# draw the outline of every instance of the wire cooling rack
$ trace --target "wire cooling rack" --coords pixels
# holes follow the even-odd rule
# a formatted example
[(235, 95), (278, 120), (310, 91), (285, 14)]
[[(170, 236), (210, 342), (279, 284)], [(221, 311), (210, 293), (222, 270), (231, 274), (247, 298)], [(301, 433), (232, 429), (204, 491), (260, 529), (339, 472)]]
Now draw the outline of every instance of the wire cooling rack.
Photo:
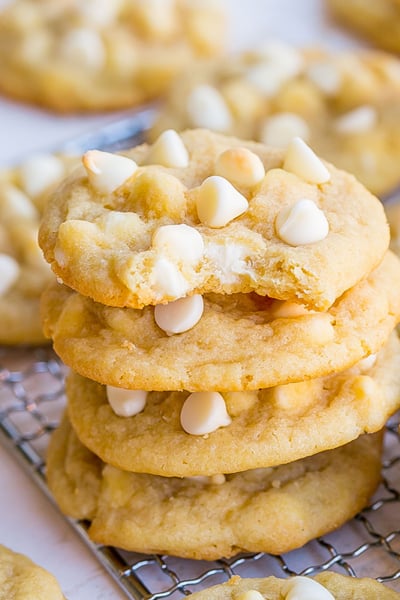
[[(260, 577), (270, 575), (283, 576), (293, 574), (311, 575), (323, 570), (330, 569), (353, 576), (371, 576), (400, 592), (400, 438), (397, 432), (398, 416), (390, 421), (386, 428), (384, 461), (382, 471), (383, 481), (369, 506), (339, 530), (309, 543), (301, 549), (278, 557), (260, 553), (243, 555), (231, 559), (211, 562), (186, 560), (165, 556), (132, 554), (110, 547), (94, 545), (87, 535), (87, 522), (68, 519), (71, 525), (129, 597), (138, 600), (175, 599), (226, 580), (234, 574), (249, 577)], [(0, 347), (0, 441), (4, 443), (45, 493), (53, 500), (46, 484), (44, 458), (50, 433), (56, 427), (65, 404), (64, 389), (65, 368), (50, 348), (12, 350)]]

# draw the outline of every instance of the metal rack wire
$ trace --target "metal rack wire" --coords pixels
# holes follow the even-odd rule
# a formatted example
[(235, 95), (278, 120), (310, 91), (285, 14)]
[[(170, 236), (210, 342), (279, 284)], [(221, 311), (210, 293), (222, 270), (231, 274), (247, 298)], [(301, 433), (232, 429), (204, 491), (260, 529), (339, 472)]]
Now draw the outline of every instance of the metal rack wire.
[[(382, 471), (383, 481), (371, 504), (351, 521), (337, 531), (311, 542), (301, 549), (282, 556), (255, 554), (241, 555), (232, 559), (211, 562), (186, 560), (167, 556), (148, 556), (125, 552), (115, 548), (94, 545), (87, 535), (87, 522), (67, 520), (129, 597), (138, 600), (175, 599), (226, 580), (234, 574), (250, 577), (257, 577), (269, 575), (314, 574), (322, 570), (331, 569), (353, 576), (371, 576), (400, 591), (400, 486), (400, 438), (398, 432), (398, 418), (393, 418), (386, 428), (384, 461)], [(50, 432), (56, 427), (65, 404), (64, 391), (65, 368), (49, 348), (18, 350), (0, 348), (0, 441), (5, 444), (48, 497), (53, 500), (46, 484), (44, 458)]]

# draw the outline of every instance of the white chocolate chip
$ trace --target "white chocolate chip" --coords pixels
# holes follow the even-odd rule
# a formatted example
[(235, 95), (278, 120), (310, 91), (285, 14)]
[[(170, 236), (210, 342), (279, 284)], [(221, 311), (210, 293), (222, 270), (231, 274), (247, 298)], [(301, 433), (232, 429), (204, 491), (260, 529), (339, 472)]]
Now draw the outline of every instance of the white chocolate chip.
[(148, 392), (141, 390), (130, 390), (107, 385), (106, 388), (108, 401), (115, 414), (122, 417), (131, 417), (141, 412), (145, 406)]
[(17, 219), (25, 219), (36, 220), (39, 216), (37, 209), (26, 194), (12, 184), (9, 184), (4, 186), (0, 195), (0, 203), (2, 220), (6, 221), (10, 218), (14, 220)]
[(286, 170), (293, 173), (299, 177), (310, 183), (319, 184), (325, 183), (329, 181), (331, 177), (328, 169), (307, 144), (300, 137), (294, 137), (290, 143), (287, 149), (283, 167)]
[(221, 485), (225, 483), (226, 482), (226, 478), (224, 474), (216, 474), (211, 476), (210, 477), (210, 483), (214, 485)]
[(239, 275), (245, 274), (254, 279), (255, 274), (250, 260), (251, 248), (239, 243), (214, 243), (209, 241), (205, 250), (205, 256), (213, 263), (213, 269), (217, 271), (219, 280), (225, 284), (232, 284), (239, 280)]
[(245, 78), (264, 95), (267, 97), (273, 97), (279, 90), (284, 82), (298, 74), (302, 68), (303, 60), (300, 53), (294, 48), (288, 45), (277, 42), (270, 42), (261, 47), (257, 51), (257, 56), (261, 61), (248, 68)]
[(161, 257), (155, 262), (151, 276), (151, 282), (157, 297), (157, 299), (161, 299), (165, 296), (176, 298), (180, 298), (186, 295), (189, 286), (187, 281), (182, 274), (176, 265), (166, 258)]
[(307, 330), (303, 334), (304, 341), (309, 341), (310, 344), (322, 346), (333, 341), (335, 338), (335, 330), (331, 321), (331, 317), (329, 313), (319, 313), (314, 315), (307, 323)]
[(223, 396), (217, 392), (197, 392), (189, 395), (183, 404), (180, 417), (182, 428), (188, 433), (194, 435), (205, 435), (213, 432), (222, 427), (227, 426), (232, 422), (227, 412), (225, 402)]
[(216, 175), (208, 177), (197, 190), (196, 203), (197, 212), (200, 222), (212, 228), (219, 228), (225, 226), (231, 221), (245, 212), (248, 208), (248, 200), (234, 188), (227, 179)]
[(113, 23), (116, 19), (122, 5), (122, 0), (113, 0), (111, 3), (110, 0), (85, 0), (83, 3), (82, 0), (74, 0), (74, 9), (78, 14), (82, 21), (89, 26), (93, 26), (104, 27)]
[(68, 265), (68, 260), (66, 255), (62, 248), (58, 245), (56, 244), (54, 255), (55, 262), (62, 268), (64, 268)]
[(187, 103), (186, 110), (192, 127), (200, 127), (223, 132), (228, 130), (232, 124), (232, 117), (228, 106), (223, 97), (216, 88), (208, 85), (199, 85), (192, 90), (187, 99)]
[(146, 159), (146, 164), (156, 164), (168, 167), (187, 167), (189, 163), (189, 154), (181, 138), (175, 130), (170, 129), (164, 131), (154, 143), (150, 149)]
[(263, 595), (257, 590), (251, 589), (253, 590), (248, 590), (239, 594), (239, 595), (235, 597), (235, 600), (265, 600)]
[(354, 134), (367, 132), (375, 126), (377, 121), (377, 113), (374, 107), (366, 105), (354, 109), (349, 112), (344, 114), (337, 118), (334, 124), (336, 131), (342, 134)]
[(152, 239), (152, 247), (161, 252), (185, 263), (194, 264), (200, 260), (204, 252), (204, 243), (201, 234), (194, 228), (184, 224), (177, 224), (175, 225), (167, 225), (159, 227), (154, 233)]
[(334, 596), (323, 586), (316, 581), (310, 578), (302, 576), (297, 576), (289, 579), (283, 583), (282, 590), (285, 600), (335, 600)]
[(284, 73), (286, 78), (290, 78), (299, 74), (303, 68), (304, 60), (300, 51), (289, 44), (276, 40), (270, 40), (259, 45), (257, 49), (257, 56), (262, 59), (278, 65), (282, 73)]
[(20, 268), (18, 262), (12, 257), (6, 254), (0, 254), (0, 297), (6, 294), (18, 279), (20, 272)]
[(116, 154), (94, 150), (90, 150), (84, 154), (82, 161), (87, 173), (91, 186), (97, 191), (104, 194), (111, 193), (119, 187), (137, 171), (137, 164), (132, 160), (127, 157)]
[(321, 61), (311, 64), (306, 71), (307, 77), (317, 86), (319, 90), (329, 96), (335, 95), (339, 91), (342, 80), (341, 73), (335, 65), (327, 61)]
[(60, 41), (59, 49), (61, 57), (76, 67), (83, 67), (91, 70), (98, 71), (103, 68), (106, 60), (106, 53), (104, 44), (98, 32), (92, 29), (82, 27), (69, 30)]
[(237, 147), (229, 149), (221, 153), (217, 158), (215, 169), (215, 173), (238, 185), (249, 186), (253, 186), (260, 182), (265, 177), (265, 169), (261, 160), (257, 155), (246, 148)]
[(61, 160), (55, 156), (50, 154), (43, 154), (34, 156), (26, 161), (21, 165), (19, 170), (21, 186), (27, 195), (34, 198), (42, 193), (51, 186), (61, 180), (65, 173), (65, 168)]
[(308, 140), (310, 136), (310, 130), (308, 125), (304, 119), (298, 115), (293, 113), (278, 113), (268, 118), (261, 124), (260, 141), (268, 145), (284, 148), (286, 148), (294, 137), (299, 137), (305, 140)]
[(278, 213), (275, 224), (277, 234), (281, 240), (292, 246), (296, 246), (318, 242), (326, 238), (329, 232), (329, 224), (323, 211), (312, 201), (307, 199), (303, 199), (298, 201), (291, 206), (284, 208)]
[(204, 310), (204, 304), (203, 297), (198, 294), (193, 295), (193, 296), (182, 298), (166, 304), (159, 304), (154, 307), (154, 317), (158, 326), (169, 335), (181, 333), (189, 330), (193, 328), (201, 318)]
[(273, 305), (271, 311), (273, 318), (294, 318), (314, 313), (316, 311), (309, 310), (304, 306), (300, 304), (294, 302), (286, 301), (281, 302), (276, 300)]
[(370, 369), (375, 365), (377, 358), (377, 354), (370, 354), (370, 355), (366, 357), (358, 362), (358, 366), (362, 371), (366, 371)]

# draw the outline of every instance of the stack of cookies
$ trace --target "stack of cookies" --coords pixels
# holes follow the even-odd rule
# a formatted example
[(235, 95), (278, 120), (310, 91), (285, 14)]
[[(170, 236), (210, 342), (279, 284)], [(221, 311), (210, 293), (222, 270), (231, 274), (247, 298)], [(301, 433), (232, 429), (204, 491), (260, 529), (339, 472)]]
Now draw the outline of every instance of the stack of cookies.
[(400, 318), (400, 261), (388, 250), (389, 230), (381, 203), (352, 176), (319, 159), (303, 140), (295, 137), (285, 151), (203, 130), (190, 130), (180, 134), (168, 129), (151, 145), (138, 146), (122, 156), (94, 150), (83, 155), (83, 166), (62, 183), (47, 206), (39, 236), (40, 245), (57, 278), (41, 298), (45, 334), (53, 340), (55, 350), (71, 370), (67, 383), (68, 414), (50, 442), (47, 481), (64, 513), (91, 521), (89, 533), (94, 541), (140, 552), (157, 552), (199, 559), (213, 559), (246, 551), (285, 552), (339, 526), (365, 505), (380, 479), (381, 428), (400, 404), (400, 344), (394, 329)]

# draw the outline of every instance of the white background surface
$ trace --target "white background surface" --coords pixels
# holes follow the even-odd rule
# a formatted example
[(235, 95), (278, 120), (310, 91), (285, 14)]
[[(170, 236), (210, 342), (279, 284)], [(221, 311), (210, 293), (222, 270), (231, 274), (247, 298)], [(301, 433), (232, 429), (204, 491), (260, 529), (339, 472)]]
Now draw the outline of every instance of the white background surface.
[[(25, 474), (7, 451), (0, 447), (0, 542), (26, 554), (53, 573), (57, 577), (68, 600), (102, 600), (124, 598), (124, 594), (119, 590), (57, 511)], [(280, 39), (297, 44), (310, 45), (317, 42), (329, 48), (351, 45), (355, 43), (329, 23), (321, 0), (227, 0), (231, 21), (230, 49), (241, 49), (267, 38)], [(119, 114), (61, 117), (0, 98), (0, 167), (19, 161), (33, 151), (49, 150), (81, 133), (92, 131), (98, 126), (116, 119)], [(4, 6), (7, 0), (0, 0), (0, 7)]]

